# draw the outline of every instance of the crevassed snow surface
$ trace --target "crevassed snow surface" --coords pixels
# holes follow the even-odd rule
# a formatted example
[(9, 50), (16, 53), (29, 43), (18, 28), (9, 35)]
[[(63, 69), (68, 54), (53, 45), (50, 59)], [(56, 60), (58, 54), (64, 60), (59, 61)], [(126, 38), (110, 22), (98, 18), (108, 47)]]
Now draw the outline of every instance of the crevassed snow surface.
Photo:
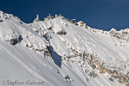
[[(0, 20), (3, 20), (0, 23), (0, 86), (22, 86), (20, 85), (27, 86), (83, 86), (124, 86), (124, 83), (119, 82), (118, 78), (114, 79), (114, 81), (110, 80), (111, 74), (106, 73), (102, 74), (100, 71), (95, 68), (92, 68), (90, 64), (86, 60), (82, 60), (83, 54), (84, 53), (95, 56), (99, 62), (104, 64), (107, 68), (111, 70), (115, 70), (119, 72), (119, 74), (123, 74), (127, 75), (129, 70), (129, 48), (128, 41), (123, 39), (119, 39), (111, 35), (110, 36), (110, 31), (104, 31), (96, 29), (89, 27), (85, 28), (78, 25), (74, 25), (67, 20), (61, 17), (57, 17), (53, 19), (50, 19), (46, 21), (39, 21), (34, 23), (28, 24), (25, 23), (13, 15), (0, 12)], [(39, 82), (43, 80), (43, 84), (39, 84), (33, 83), (34, 84), (24, 83), (28, 81), (27, 80)], [(57, 33), (64, 30), (67, 34), (60, 35)], [(92, 78), (90, 75), (88, 75), (94, 72), (97, 76)], [(10, 44), (16, 40), (18, 41), (14, 44)], [(73, 52), (74, 49), (80, 56)], [(126, 28), (124, 31), (129, 32)], [(119, 31), (120, 34), (123, 31)], [(21, 84), (17, 82), (22, 82)], [(85, 55), (83, 59), (87, 57), (85, 57)]]

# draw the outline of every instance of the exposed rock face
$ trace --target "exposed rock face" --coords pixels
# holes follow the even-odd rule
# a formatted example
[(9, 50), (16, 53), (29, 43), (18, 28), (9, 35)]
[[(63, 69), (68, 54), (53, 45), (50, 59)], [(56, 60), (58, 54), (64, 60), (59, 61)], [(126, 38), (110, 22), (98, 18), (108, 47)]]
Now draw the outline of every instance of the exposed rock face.
[(13, 38), (9, 40), (10, 44), (15, 45), (19, 42), (22, 41), (22, 36), (20, 35), (18, 35), (17, 38)]
[(127, 29), (118, 31), (117, 32), (114, 28), (110, 30), (109, 34), (112, 36), (116, 37), (116, 38), (124, 40), (129, 41), (129, 29)]
[(85, 24), (83, 21), (79, 21), (77, 24), (81, 27), (87, 28), (86, 22)]
[[(50, 15), (46, 17), (48, 18), (44, 18), (45, 21), (47, 21), (54, 18), (54, 17), (49, 14)], [(57, 16), (56, 15), (56, 17), (57, 17)]]
[(0, 18), (0, 22), (3, 22), (2, 18), (1, 20)]
[(61, 31), (60, 31), (56, 34), (62, 35), (66, 35), (67, 33), (63, 30)]
[(76, 20), (77, 19), (72, 19), (71, 22), (72, 24), (77, 25)]

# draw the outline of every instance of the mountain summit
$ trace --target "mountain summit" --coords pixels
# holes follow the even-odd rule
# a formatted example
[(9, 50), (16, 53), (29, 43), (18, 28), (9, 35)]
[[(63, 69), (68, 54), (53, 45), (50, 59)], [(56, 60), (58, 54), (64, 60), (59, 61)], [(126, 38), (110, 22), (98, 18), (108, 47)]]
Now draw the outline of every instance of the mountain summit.
[(70, 20), (67, 19), (61, 15), (54, 17), (50, 15), (42, 21), (40, 20), (38, 14), (33, 23), (27, 24), (22, 21), (17, 17), (0, 11), (0, 77), (1, 86), (11, 85), (36, 86), (129, 86), (129, 30), (128, 28), (118, 31), (113, 28), (109, 31), (105, 31), (97, 29), (92, 28), (88, 26), (82, 21), (77, 22), (76, 19)]

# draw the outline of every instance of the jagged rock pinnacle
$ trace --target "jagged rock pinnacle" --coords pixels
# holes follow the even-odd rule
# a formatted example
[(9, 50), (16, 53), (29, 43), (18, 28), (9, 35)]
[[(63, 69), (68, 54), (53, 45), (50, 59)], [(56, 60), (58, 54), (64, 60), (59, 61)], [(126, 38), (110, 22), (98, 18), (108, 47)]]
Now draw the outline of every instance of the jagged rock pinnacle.
[(36, 17), (37, 16), (33, 22), (33, 23), (38, 22), (39, 22), (39, 15), (37, 13)]

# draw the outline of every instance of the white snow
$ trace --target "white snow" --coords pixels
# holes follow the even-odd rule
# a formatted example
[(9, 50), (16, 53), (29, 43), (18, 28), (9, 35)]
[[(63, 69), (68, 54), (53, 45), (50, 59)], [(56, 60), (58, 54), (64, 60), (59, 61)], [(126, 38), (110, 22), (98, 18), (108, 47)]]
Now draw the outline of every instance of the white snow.
[[(105, 67), (108, 66), (108, 69), (118, 71), (118, 73), (127, 74), (129, 71), (129, 52), (128, 54), (129, 48), (128, 42), (129, 34), (126, 32), (129, 32), (128, 28), (124, 30), (118, 31), (114, 29), (110, 31), (105, 31), (97, 29), (94, 29), (88, 26), (86, 28), (79, 25), (75, 25), (71, 23), (66, 19), (57, 16), (53, 19), (49, 19), (48, 21), (36, 21), (33, 23), (27, 24), (23, 22), (18, 18), (10, 14), (5, 14), (7, 13), (0, 12), (0, 20), (4, 20), (0, 24), (0, 86), (4, 86), (9, 85), (8, 80), (13, 81), (17, 80), (25, 82), (28, 80), (33, 81), (33, 80), (38, 81), (44, 81), (44, 85), (40, 86), (125, 86), (116, 80), (115, 78), (113, 82), (109, 80), (111, 74), (101, 74), (99, 70), (93, 69), (85, 58), (88, 58), (85, 56), (80, 56), (85, 52), (89, 58), (93, 54), (99, 62), (104, 64)], [(13, 46), (12, 44), (12, 40), (18, 40)], [(57, 34), (61, 31), (67, 32), (65, 34)], [(32, 85), (24, 83), (23, 86), (32, 86)], [(90, 73), (98, 75), (96, 76), (89, 76)], [(34, 84), (34, 86), (39, 86), (41, 85)], [(119, 39), (117, 36), (123, 37)], [(15, 86), (20, 85), (15, 83)]]

